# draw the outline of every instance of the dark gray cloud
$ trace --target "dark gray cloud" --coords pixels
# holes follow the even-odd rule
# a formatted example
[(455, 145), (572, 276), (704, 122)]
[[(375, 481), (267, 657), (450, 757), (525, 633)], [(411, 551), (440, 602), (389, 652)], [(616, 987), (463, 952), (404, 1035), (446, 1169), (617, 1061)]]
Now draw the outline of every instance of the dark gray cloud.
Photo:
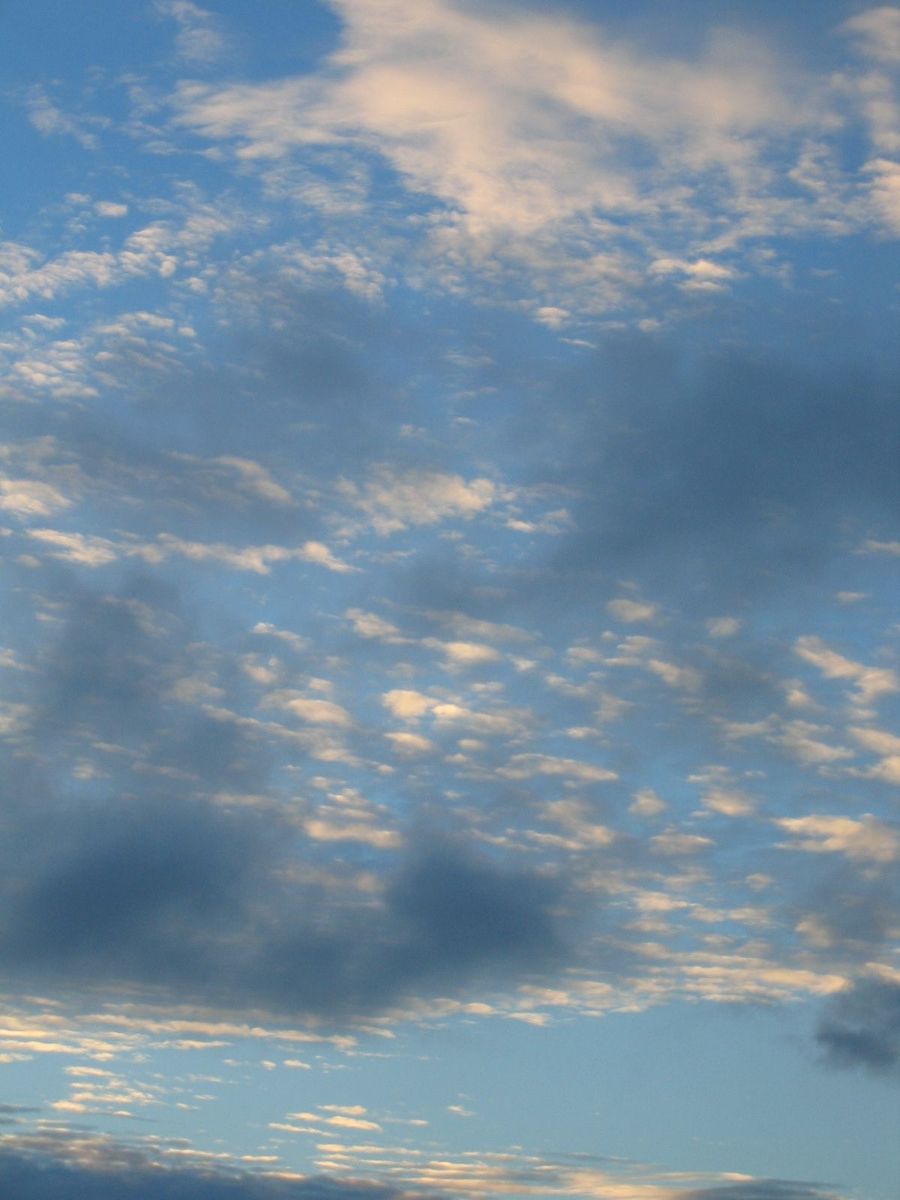
[(135, 1160), (127, 1166), (112, 1167), (71, 1165), (40, 1155), (0, 1150), (0, 1194), (18, 1200), (62, 1200), (63, 1196), (83, 1200), (390, 1200), (411, 1194), (392, 1187), (370, 1183), (346, 1182), (320, 1177), (297, 1181), (262, 1178), (243, 1173), (228, 1174), (195, 1168), (166, 1168), (152, 1163), (139, 1154), (128, 1156)]
[(900, 1076), (900, 983), (891, 980), (869, 979), (860, 982), (849, 992), (840, 994), (829, 1002), (821, 1015), (817, 1031), (817, 1041), (824, 1051), (828, 1062), (839, 1067), (862, 1067), (878, 1073)]
[(545, 392), (524, 387), (514, 426), (504, 430), (519, 463), (529, 462), (532, 480), (570, 485), (579, 495), (571, 505), (578, 529), (564, 541), (553, 565), (564, 579), (587, 570), (629, 569), (661, 585), (730, 591), (733, 596), (787, 587), (821, 565), (842, 539), (893, 519), (900, 493), (895, 463), (900, 441), (900, 413), (896, 407), (897, 369), (893, 358), (858, 366), (796, 361), (727, 345), (716, 352), (681, 349), (653, 336), (626, 335), (609, 339), (584, 361), (557, 375), (550, 423)]
[(679, 1193), (678, 1200), (839, 1200), (839, 1194), (826, 1185), (773, 1179), (760, 1179), (751, 1181), (697, 1189), (689, 1192)]
[[(136, 576), (111, 595), (75, 590), (64, 623), (28, 681), (32, 717), (5, 769), (8, 799), (2, 852), (0, 963), (18, 979), (50, 985), (137, 986), (220, 1006), (249, 1004), (344, 1021), (424, 993), (457, 994), (479, 978), (504, 982), (541, 973), (568, 954), (563, 886), (557, 881), (472, 851), (465, 842), (423, 832), (403, 851), (343, 853), (308, 837), (291, 806), (270, 798), (261, 808), (214, 799), (217, 788), (264, 791), (273, 762), (265, 744), (242, 730), (171, 702), (168, 691), (196, 654), (195, 628), (172, 590)], [(333, 871), (337, 880), (355, 863), (381, 878), (381, 895), (303, 882), (295, 877)], [(83, 753), (98, 771), (74, 785), (70, 764)], [(96, 742), (118, 748), (97, 753)]]
[[(335, 898), (308, 887), (279, 885), (277, 875), (302, 862), (310, 847), (284, 825), (182, 799), (141, 805), (97, 806), (71, 816), (54, 834), (52, 851), (35, 852), (27, 842), (6, 869), (4, 918), (0, 931), (0, 959), (8, 972), (42, 984), (143, 986), (213, 1005), (259, 1005), (288, 1014), (315, 1014), (338, 1022), (381, 1010), (416, 994), (459, 994), (477, 978), (500, 982), (538, 976), (565, 955), (564, 922), (552, 914), (562, 889), (529, 871), (512, 871), (455, 846), (433, 844), (387, 871), (384, 902), (374, 905), (351, 895)], [(293, 846), (275, 848), (279, 835)]]
[(222, 1007), (252, 1004), (291, 1014), (312, 1014), (338, 1021), (378, 1011), (412, 996), (431, 993), (460, 994), (478, 978), (501, 982), (538, 976), (567, 954), (566, 921), (555, 914), (562, 887), (529, 871), (511, 870), (459, 846), (435, 842), (382, 868), (386, 890), (380, 903), (349, 891), (341, 896), (278, 878), (315, 859), (319, 849), (277, 816), (235, 811), (184, 797), (131, 800), (121, 796), (54, 813), (51, 837), (43, 808), (12, 834), (4, 854), (3, 919), (0, 928), (0, 961), (8, 973), (34, 984), (143, 987)]
[(457, 994), (461, 983), (475, 980), (501, 982), (538, 975), (573, 953), (566, 939), (566, 922), (555, 912), (565, 896), (559, 883), (527, 870), (514, 870), (445, 841), (427, 842), (387, 878), (383, 907), (374, 913), (351, 909), (340, 916), (310, 921), (308, 915), (288, 915), (271, 941), (261, 944), (255, 967), (266, 993), (284, 1007), (294, 1006), (325, 1014), (349, 1014), (377, 1010), (414, 993)]

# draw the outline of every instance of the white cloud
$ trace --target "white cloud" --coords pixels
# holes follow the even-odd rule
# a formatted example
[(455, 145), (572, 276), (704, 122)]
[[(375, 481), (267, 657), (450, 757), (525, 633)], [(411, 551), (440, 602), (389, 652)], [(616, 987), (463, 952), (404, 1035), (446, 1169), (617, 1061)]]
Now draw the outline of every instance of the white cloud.
[(211, 63), (220, 58), (226, 46), (226, 40), (217, 20), (213, 14), (188, 0), (157, 0), (156, 8), (160, 15), (168, 17), (177, 22), (176, 49), (178, 56), (192, 65), (203, 66)]
[[(304, 824), (305, 833), (315, 841), (334, 842), (350, 842), (368, 845), (378, 849), (395, 849), (404, 843), (402, 837), (394, 831), (380, 828), (361, 822), (338, 822), (315, 818), (307, 820)], [(358, 1128), (371, 1128), (375, 1126), (364, 1124), (351, 1124), (349, 1120), (333, 1118), (329, 1123), (334, 1124), (345, 1124), (349, 1127)]]
[[(866, 164), (865, 170), (871, 178), (870, 196), (877, 215), (891, 232), (900, 234), (900, 163), (883, 158), (877, 158)], [(900, 131), (897, 132), (897, 150), (900, 150)]]
[(438, 702), (416, 691), (404, 689), (395, 689), (383, 694), (382, 700), (383, 705), (396, 717), (402, 720), (415, 720), (431, 710)]
[(878, 61), (886, 63), (900, 62), (900, 8), (893, 5), (886, 5), (865, 10), (845, 22), (841, 28), (846, 33), (855, 39), (863, 53)]
[(398, 472), (384, 466), (367, 483), (359, 485), (345, 480), (341, 489), (356, 507), (364, 513), (377, 533), (387, 535), (416, 525), (431, 525), (456, 517), (469, 519), (490, 507), (497, 495), (497, 486), (487, 479), (479, 478), (466, 482), (461, 476), (445, 472), (417, 470)]
[(618, 779), (617, 774), (607, 769), (583, 761), (536, 753), (526, 753), (512, 756), (506, 767), (498, 769), (497, 774), (512, 779), (518, 780), (542, 776), (567, 777), (583, 783), (605, 782)]
[(699, 672), (692, 668), (677, 665), (670, 662), (654, 658), (648, 659), (645, 665), (647, 670), (658, 676), (668, 686), (678, 690), (695, 691), (699, 689), (702, 684), (702, 677)]
[(334, 702), (314, 697), (308, 697), (289, 691), (277, 691), (267, 695), (262, 703), (289, 712), (304, 722), (316, 725), (347, 727), (353, 723), (350, 714), (342, 707)]
[[(430, 195), (440, 208), (429, 229), (444, 275), (455, 280), (465, 260), (493, 281), (506, 270), (525, 270), (546, 294), (528, 301), (537, 320), (555, 329), (569, 320), (574, 307), (607, 308), (649, 279), (675, 278), (687, 290), (718, 291), (745, 272), (714, 257), (743, 238), (795, 232), (820, 222), (835, 230), (840, 203), (835, 166), (816, 168), (828, 176), (820, 190), (799, 194), (791, 173), (810, 141), (832, 122), (827, 80), (816, 81), (745, 34), (718, 30), (698, 56), (678, 60), (639, 52), (560, 11), (546, 14), (513, 5), (475, 7), (452, 0), (333, 0), (344, 25), (341, 45), (318, 75), (239, 85), (183, 84), (175, 97), (176, 121), (215, 142), (233, 141), (240, 160), (285, 161), (301, 147), (362, 145), (383, 155), (415, 195)], [(622, 239), (622, 219), (648, 234), (643, 249)], [(712, 172), (718, 180), (714, 192), (706, 185)]]
[(177, 270), (179, 255), (190, 255), (207, 250), (211, 241), (231, 228), (234, 221), (206, 205), (190, 203), (180, 224), (159, 220), (128, 235), (117, 251), (66, 250), (54, 258), (46, 258), (33, 248), (15, 243), (0, 243), (0, 306), (22, 303), (34, 296), (49, 300), (74, 289), (90, 286), (103, 289), (139, 277), (170, 278)]
[(734, 279), (737, 273), (733, 268), (705, 259), (698, 259), (692, 262), (671, 258), (659, 258), (649, 264), (650, 274), (664, 277), (673, 276), (680, 277), (680, 286), (687, 291), (706, 291), (715, 292), (724, 290), (728, 282)]
[(685, 833), (674, 829), (668, 829), (663, 833), (650, 838), (650, 844), (657, 853), (667, 856), (675, 856), (692, 855), (709, 849), (714, 845), (712, 839), (704, 836)]
[(750, 815), (754, 810), (754, 804), (751, 798), (741, 791), (733, 788), (715, 787), (705, 792), (702, 796), (702, 802), (705, 808), (722, 815), (737, 817)]
[(733, 636), (741, 630), (742, 623), (738, 618), (730, 617), (721, 617), (717, 618), (710, 618), (705, 622), (707, 631), (710, 636), (716, 638), (723, 638)]
[(854, 681), (856, 697), (860, 703), (867, 704), (881, 696), (900, 691), (900, 681), (892, 669), (870, 667), (847, 658), (830, 649), (821, 639), (815, 636), (805, 636), (797, 639), (794, 650), (797, 655), (817, 668), (828, 679)]
[(635, 793), (628, 811), (634, 815), (644, 817), (654, 817), (660, 815), (667, 807), (666, 803), (659, 797), (653, 789), (645, 788)]
[(771, 741), (782, 746), (791, 756), (804, 765), (821, 767), (853, 757), (853, 751), (847, 747), (824, 740), (831, 730), (805, 721), (795, 720), (783, 724), (779, 731), (771, 736)]
[(584, 848), (610, 845), (616, 838), (615, 832), (607, 826), (592, 821), (587, 817), (586, 805), (576, 800), (566, 799), (551, 802), (545, 805), (541, 813), (542, 819), (554, 822), (563, 828), (575, 842), (578, 848)]
[(655, 605), (641, 602), (626, 598), (616, 598), (607, 603), (607, 609), (613, 616), (627, 623), (643, 623), (655, 621), (657, 614), (657, 609)]
[(480, 643), (457, 641), (447, 642), (434, 638), (427, 638), (423, 640), (423, 645), (439, 651), (445, 655), (449, 665), (464, 666), (471, 666), (499, 660), (501, 656), (493, 647)]
[(354, 568), (335, 557), (324, 543), (309, 541), (300, 546), (292, 548), (275, 545), (233, 547), (219, 543), (208, 543), (188, 541), (167, 533), (161, 533), (155, 543), (136, 544), (128, 547), (126, 552), (131, 556), (142, 557), (153, 563), (173, 553), (195, 561), (213, 561), (223, 565), (264, 575), (269, 574), (273, 564), (294, 560), (299, 560), (317, 564), (339, 573), (352, 571)]
[(93, 204), (94, 212), (99, 216), (110, 219), (119, 219), (127, 215), (129, 209), (128, 204), (108, 201), (98, 201)]
[(108, 123), (103, 119), (94, 117), (77, 117), (63, 111), (54, 103), (43, 87), (35, 86), (30, 90), (26, 104), (29, 120), (32, 126), (45, 136), (65, 136), (72, 137), (86, 150), (97, 150), (98, 140), (95, 133), (89, 131), (91, 126), (98, 127)]
[(866, 862), (884, 863), (900, 860), (900, 838), (896, 832), (884, 825), (869, 814), (864, 814), (859, 820), (846, 817), (815, 815), (798, 818), (776, 818), (774, 823), (791, 835), (796, 841), (784, 844), (784, 848), (800, 850), (811, 853), (842, 853), (852, 860)]
[(873, 767), (859, 773), (867, 777), (878, 778), (895, 785), (900, 785), (900, 737), (881, 730), (871, 728), (851, 727), (849, 731), (854, 738), (867, 749), (880, 756), (880, 761)]
[(352, 624), (354, 632), (361, 637), (391, 644), (404, 644), (411, 640), (402, 636), (398, 628), (377, 615), (360, 609), (348, 609), (345, 614)]
[(260, 464), (252, 460), (234, 456), (220, 456), (211, 461), (236, 471), (241, 489), (259, 498), (281, 507), (288, 507), (294, 504), (291, 494), (283, 487), (273, 480), (267, 470)]
[(49, 547), (54, 547), (49, 552), (52, 557), (90, 567), (100, 567), (113, 562), (117, 557), (115, 545), (107, 539), (101, 537), (77, 533), (69, 533), (50, 529), (43, 528), (28, 530), (28, 536)]
[(384, 735), (397, 755), (404, 758), (412, 758), (431, 753), (435, 750), (434, 744), (425, 737), (409, 732), (401, 731), (399, 732), (389, 732)]
[(55, 488), (48, 484), (37, 480), (0, 478), (0, 509), (14, 513), (20, 517), (48, 516), (71, 506), (71, 501)]

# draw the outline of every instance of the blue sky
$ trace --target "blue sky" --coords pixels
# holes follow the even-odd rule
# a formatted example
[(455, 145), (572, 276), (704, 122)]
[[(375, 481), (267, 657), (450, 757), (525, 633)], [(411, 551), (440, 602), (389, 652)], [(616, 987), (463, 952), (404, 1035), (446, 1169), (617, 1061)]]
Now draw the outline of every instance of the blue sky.
[(900, 8), (825, 0), (545, 3), (375, 0), (30, 4), (6, 0), (2, 118), (9, 170), (0, 222), (2, 737), (0, 1189), (20, 1197), (393, 1200), (401, 1196), (568, 1196), (598, 1200), (890, 1200), (900, 1178), (900, 820), (898, 237), (900, 233)]

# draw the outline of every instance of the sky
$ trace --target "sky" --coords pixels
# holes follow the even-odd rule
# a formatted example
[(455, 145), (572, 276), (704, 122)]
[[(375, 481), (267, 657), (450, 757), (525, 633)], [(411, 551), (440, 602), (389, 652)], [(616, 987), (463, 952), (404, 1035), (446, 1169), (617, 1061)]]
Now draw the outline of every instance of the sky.
[(1, 0), (0, 117), (7, 169), (0, 215), (0, 548), (3, 558), (0, 640), (0, 1193), (22, 1200), (526, 1200), (895, 1200), (900, 1179), (900, 338), (900, 7), (838, 0), (510, 0), (137, 0)]

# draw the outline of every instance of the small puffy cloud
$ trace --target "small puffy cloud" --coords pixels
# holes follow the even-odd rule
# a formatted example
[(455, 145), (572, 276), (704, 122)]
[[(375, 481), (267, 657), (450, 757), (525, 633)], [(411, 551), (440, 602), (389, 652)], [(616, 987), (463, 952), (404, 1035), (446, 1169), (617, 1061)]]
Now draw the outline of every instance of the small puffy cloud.
[(702, 686), (702, 677), (698, 671), (693, 668), (682, 666), (660, 659), (653, 658), (647, 660), (645, 664), (647, 670), (661, 678), (666, 685), (674, 689), (688, 691), (696, 691)]
[(660, 815), (667, 807), (666, 803), (661, 799), (653, 789), (647, 788), (640, 790), (633, 795), (632, 802), (629, 807), (629, 812), (636, 816), (645, 817), (654, 817)]
[(709, 636), (716, 638), (724, 638), (733, 636), (741, 630), (742, 623), (739, 619), (732, 617), (720, 617), (718, 618), (710, 618), (705, 623)]
[(535, 315), (538, 321), (543, 324), (552, 329), (559, 329), (571, 318), (571, 314), (568, 309), (552, 306), (542, 306), (537, 310)]
[(335, 726), (345, 728), (353, 724), (350, 714), (341, 706), (331, 701), (301, 695), (287, 691), (277, 691), (266, 696), (264, 702), (267, 706), (276, 707), (293, 715), (305, 722), (316, 725)]
[(353, 572), (355, 568), (336, 557), (326, 545), (317, 541), (307, 541), (298, 550), (294, 552), (295, 556), (308, 562), (317, 564), (337, 573), (344, 573)]
[(462, 666), (472, 666), (499, 660), (501, 656), (493, 647), (479, 643), (459, 641), (446, 642), (429, 638), (424, 641), (424, 645), (438, 650), (445, 655), (450, 664)]
[(361, 637), (391, 644), (398, 644), (410, 640), (404, 638), (397, 627), (375, 614), (354, 608), (346, 611), (345, 616), (351, 621), (354, 632)]
[(592, 821), (588, 818), (586, 805), (576, 800), (554, 800), (543, 807), (542, 818), (555, 823), (565, 830), (576, 846), (587, 848), (610, 845), (616, 838), (615, 832), (606, 826)]
[(667, 856), (682, 856), (691, 855), (708, 850), (714, 845), (712, 839), (704, 836), (685, 833), (671, 828), (664, 832), (651, 838), (649, 842), (656, 853)]
[(727, 283), (735, 277), (736, 273), (733, 269), (706, 259), (698, 259), (692, 262), (670, 258), (660, 258), (650, 263), (649, 270), (652, 275), (664, 276), (675, 276), (680, 278), (680, 286), (687, 291), (722, 291)]
[(860, 819), (838, 816), (814, 815), (797, 818), (774, 818), (774, 823), (789, 834), (795, 840), (782, 844), (783, 848), (818, 854), (825, 853), (840, 853), (857, 862), (874, 863), (888, 863), (900, 859), (900, 834), (878, 821), (870, 814), (864, 814)]
[(657, 614), (657, 608), (654, 604), (645, 603), (626, 598), (616, 598), (607, 603), (607, 609), (613, 616), (626, 623), (643, 623), (655, 621)]
[(435, 748), (433, 743), (423, 736), (401, 730), (400, 732), (389, 732), (384, 735), (397, 755), (404, 758), (413, 758), (432, 753)]
[(497, 485), (485, 478), (476, 478), (467, 483), (461, 476), (447, 472), (418, 470), (398, 472), (384, 466), (367, 483), (359, 485), (345, 480), (342, 490), (355, 507), (363, 512), (377, 533), (387, 535), (413, 526), (434, 524), (454, 518), (469, 519), (490, 507), (497, 495)]
[(332, 1126), (354, 1130), (381, 1131), (381, 1126), (376, 1122), (356, 1116), (338, 1114), (325, 1119), (325, 1124)]
[(712, 812), (727, 816), (737, 817), (750, 815), (754, 810), (754, 804), (751, 798), (744, 793), (736, 789), (721, 787), (714, 787), (702, 794), (702, 802), (705, 808)]
[(93, 206), (95, 214), (101, 217), (109, 219), (120, 219), (127, 215), (129, 208), (127, 204), (123, 203), (108, 201), (96, 201)]
[(382, 703), (394, 716), (402, 720), (415, 720), (431, 710), (437, 702), (430, 698), (416, 691), (405, 689), (394, 689), (382, 695)]

